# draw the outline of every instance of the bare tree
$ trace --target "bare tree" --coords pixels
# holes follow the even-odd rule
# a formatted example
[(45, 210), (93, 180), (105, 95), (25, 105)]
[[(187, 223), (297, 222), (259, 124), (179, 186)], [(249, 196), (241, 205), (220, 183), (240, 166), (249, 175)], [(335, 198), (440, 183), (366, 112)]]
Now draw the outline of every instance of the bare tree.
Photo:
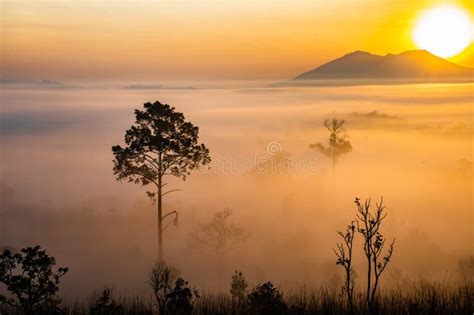
[(344, 290), (346, 294), (349, 308), (351, 314), (353, 314), (353, 295), (355, 286), (354, 273), (352, 261), (353, 247), (353, 243), (355, 235), (355, 226), (353, 220), (350, 225), (349, 224), (344, 232), (339, 231), (338, 233), (341, 237), (343, 239), (343, 243), (337, 243), (337, 250), (333, 249), (337, 257), (336, 265), (341, 265), (345, 271), (345, 279)]
[(218, 258), (220, 280), (222, 280), (224, 265), (224, 258), (227, 253), (235, 249), (238, 245), (246, 239), (246, 235), (245, 231), (233, 223), (228, 222), (232, 214), (232, 209), (226, 208), (226, 209), (216, 212), (210, 221), (204, 224), (201, 224), (198, 230), (191, 234), (192, 239), (194, 244), (201, 248), (209, 250), (212, 253)]
[(324, 126), (330, 131), (329, 143), (328, 147), (320, 143), (310, 144), (310, 148), (319, 151), (324, 155), (332, 159), (332, 166), (333, 176), (335, 173), (335, 168), (339, 157), (346, 154), (350, 153), (352, 150), (352, 146), (350, 142), (346, 140), (347, 136), (345, 128), (343, 126), (346, 120), (341, 120), (334, 118), (330, 119), (326, 119), (324, 122)]
[(148, 283), (153, 290), (154, 295), (158, 306), (159, 314), (165, 314), (166, 310), (167, 303), (170, 295), (174, 288), (175, 282), (178, 278), (180, 274), (179, 270), (173, 267), (168, 266), (164, 261), (160, 261), (154, 266), (152, 270), (149, 274), (149, 279)]
[(387, 215), (384, 211), (383, 199), (382, 197), (380, 203), (376, 203), (376, 209), (372, 214), (370, 210), (371, 206), (371, 200), (369, 199), (362, 204), (359, 198), (355, 198), (355, 202), (357, 207), (357, 230), (363, 237), (363, 245), (364, 253), (367, 259), (367, 288), (366, 299), (369, 310), (371, 313), (376, 298), (376, 294), (379, 284), (380, 278), (391, 258), (394, 250), (395, 238), (390, 244), (388, 249), (384, 255), (382, 255), (386, 241), (384, 236), (380, 233), (380, 226)]

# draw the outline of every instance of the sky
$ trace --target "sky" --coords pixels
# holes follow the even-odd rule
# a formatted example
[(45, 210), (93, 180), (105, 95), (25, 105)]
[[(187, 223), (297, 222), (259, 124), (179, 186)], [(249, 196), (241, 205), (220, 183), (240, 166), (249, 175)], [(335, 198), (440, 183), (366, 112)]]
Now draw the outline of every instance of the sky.
[[(269, 1), (265, 0), (241, 1), (179, 1), (125, 0), (121, 1), (63, 0), (42, 1), (0, 0), (0, 33), (1, 39), (0, 58), (2, 79), (19, 80), (100, 81), (130, 81), (139, 82), (169, 80), (269, 80), (288, 79), (328, 61), (356, 50), (362, 50), (377, 54), (397, 53), (416, 48), (412, 40), (412, 30), (418, 16), (425, 10), (440, 4), (457, 4), (473, 15), (474, 9), (470, 1), (384, 0), (371, 1), (341, 0), (334, 1), (302, 0)], [(450, 60), (465, 66), (474, 67), (473, 44), (463, 52)]]

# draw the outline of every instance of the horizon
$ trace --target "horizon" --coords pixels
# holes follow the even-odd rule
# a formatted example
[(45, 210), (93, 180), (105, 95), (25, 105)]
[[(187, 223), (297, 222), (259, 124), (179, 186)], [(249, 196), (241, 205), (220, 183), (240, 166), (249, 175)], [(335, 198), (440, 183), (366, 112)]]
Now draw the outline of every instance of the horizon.
[[(202, 89), (203, 80), (196, 79), (194, 80), (179, 80), (159, 81), (155, 80), (121, 81), (97, 81), (91, 84), (116, 84), (123, 84), (122, 88), (139, 89), (141, 88), (148, 89), (156, 87), (156, 89), (167, 88), (195, 88), (200, 85)], [(363, 53), (374, 56), (382, 57), (403, 55), (408, 53), (419, 52), (423, 52), (434, 57), (448, 62), (454, 65), (459, 66), (468, 70), (474, 70), (474, 67), (463, 66), (456, 63), (445, 58), (437, 56), (425, 49), (414, 49), (395, 53), (377, 54), (361, 50), (355, 50), (340, 56), (324, 62), (314, 67), (308, 71), (298, 74), (299, 76), (307, 72), (314, 71), (320, 67), (337, 60), (342, 59), (348, 56), (359, 53)], [(79, 84), (83, 81), (72, 81), (66, 82), (55, 80), (50, 78), (46, 78), (39, 80), (18, 80), (7, 78), (1, 78), (0, 82), (4, 84), (27, 83), (35, 84), (36, 83), (54, 86), (73, 84)], [(236, 80), (224, 80), (216, 79), (206, 80), (205, 82), (211, 83), (224, 82), (253, 82), (258, 84), (263, 82), (274, 83), (283, 82), (292, 80), (296, 77), (295, 75), (288, 79), (283, 79), (279, 81), (270, 79), (252, 80), (248, 79)], [(184, 86), (173, 86), (173, 83), (183, 84), (184, 83), (195, 83), (198, 85)], [(335, 80), (333, 79), (315, 79), (318, 80)], [(444, 83), (449, 83), (449, 81), (445, 81)], [(358, 79), (350, 79), (354, 81)], [(250, 87), (253, 85), (245, 85)], [(86, 85), (82, 85), (82, 87), (86, 87)]]
[[(92, 1), (64, 2), (57, 0), (34, 2), (4, 0), (2, 4), (1, 42), (2, 66), (1, 74), (3, 78), (19, 80), (43, 80), (46, 68), (51, 81), (113, 81), (118, 79), (127, 81), (210, 80), (282, 80), (301, 73), (354, 50), (360, 50), (382, 55), (399, 53), (417, 48), (411, 37), (413, 25), (422, 12), (431, 5), (429, 1), (382, 1), (361, 3), (354, 0), (330, 3), (323, 1), (281, 1), (274, 3), (265, 0), (221, 2), (179, 1), (106, 1), (101, 3)], [(474, 47), (472, 43), (463, 52), (447, 59), (462, 66), (474, 68)], [(474, 7), (469, 1), (442, 1), (442, 3), (461, 5), (473, 17)], [(359, 15), (365, 15), (364, 24), (357, 20)]]

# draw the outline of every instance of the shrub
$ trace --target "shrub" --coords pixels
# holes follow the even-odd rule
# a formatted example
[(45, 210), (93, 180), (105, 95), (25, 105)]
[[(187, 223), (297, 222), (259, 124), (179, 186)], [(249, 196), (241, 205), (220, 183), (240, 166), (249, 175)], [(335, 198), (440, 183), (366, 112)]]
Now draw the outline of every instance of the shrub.
[(95, 315), (111, 315), (116, 314), (122, 311), (123, 307), (114, 300), (112, 296), (112, 290), (106, 287), (102, 291), (100, 296), (90, 308), (90, 314)]
[(166, 314), (170, 313), (175, 314), (188, 314), (192, 312), (194, 306), (194, 302), (199, 296), (198, 292), (193, 288), (189, 287), (189, 283), (179, 276), (180, 274), (178, 269), (167, 265), (165, 262), (160, 262), (155, 265), (149, 275), (149, 283), (153, 290), (157, 305), (159, 314)]
[(257, 286), (253, 290), (248, 296), (250, 306), (252, 310), (259, 314), (283, 314), (286, 312), (287, 306), (283, 299), (282, 295), (277, 288), (275, 288), (271, 282), (267, 282)]
[(248, 284), (245, 277), (242, 272), (240, 272), (236, 270), (233, 275), (232, 278), (230, 292), (234, 300), (239, 302), (243, 302), (246, 296), (246, 292), (248, 285)]
[(163, 315), (166, 311), (167, 302), (169, 294), (173, 291), (173, 284), (180, 274), (179, 270), (173, 267), (169, 266), (163, 261), (156, 264), (153, 268), (149, 274), (149, 284), (153, 290), (157, 305), (159, 313)]
[(173, 290), (168, 294), (167, 299), (167, 309), (173, 314), (191, 314), (193, 310), (194, 302), (195, 299), (200, 298), (197, 290), (193, 288), (189, 287), (189, 283), (182, 278), (178, 278), (175, 283)]
[(22, 311), (26, 314), (36, 314), (44, 312), (51, 314), (59, 312), (59, 305), (61, 301), (57, 296), (60, 280), (67, 272), (68, 268), (61, 267), (54, 271), (53, 268), (56, 264), (55, 258), (48, 256), (45, 250), (42, 250), (40, 246), (23, 248), (20, 253), (13, 254), (10, 250), (4, 250), (0, 257), (0, 283), (3, 283), (14, 298), (10, 298), (0, 294), (0, 302), (14, 307)]

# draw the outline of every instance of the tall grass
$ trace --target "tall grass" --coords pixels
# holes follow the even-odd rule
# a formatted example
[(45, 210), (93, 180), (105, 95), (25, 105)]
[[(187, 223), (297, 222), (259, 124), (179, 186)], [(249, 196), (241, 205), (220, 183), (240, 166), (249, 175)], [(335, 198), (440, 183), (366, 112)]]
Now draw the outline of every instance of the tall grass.
[[(390, 315), (395, 314), (421, 314), (426, 315), (465, 314), (473, 315), (474, 309), (474, 282), (468, 281), (457, 283), (446, 283), (420, 281), (404, 281), (394, 288), (387, 290), (380, 291), (375, 310), (376, 314)], [(287, 314), (324, 314), (333, 315), (350, 314), (344, 296), (338, 288), (322, 286), (317, 288), (302, 287), (284, 292), (284, 299), (288, 307)], [(195, 302), (193, 314), (215, 314), (219, 315), (256, 314), (247, 303), (238, 303), (232, 300), (230, 294), (206, 292)], [(119, 296), (115, 300), (124, 307), (120, 314), (158, 314), (153, 300), (151, 296)], [(81, 301), (63, 302), (64, 314), (79, 315), (88, 314), (90, 307), (94, 302), (94, 298), (89, 298)], [(354, 298), (354, 314), (368, 314), (363, 292), (358, 291)], [(0, 314), (21, 314), (3, 305), (0, 309)]]

